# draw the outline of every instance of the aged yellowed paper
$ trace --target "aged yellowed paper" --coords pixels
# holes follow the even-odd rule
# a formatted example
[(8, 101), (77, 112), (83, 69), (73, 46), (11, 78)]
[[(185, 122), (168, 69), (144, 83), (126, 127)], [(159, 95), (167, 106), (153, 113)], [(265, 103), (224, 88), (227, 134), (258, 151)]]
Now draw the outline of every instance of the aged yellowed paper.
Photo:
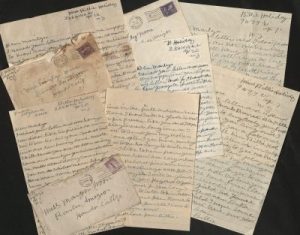
[[(19, 152), (23, 170), (29, 193), (54, 181), (63, 179), (70, 176), (100, 160), (111, 155), (113, 151), (110, 134), (108, 134), (107, 121), (101, 101), (101, 96), (97, 93), (93, 93), (86, 95), (72, 98), (64, 100), (22, 109), (14, 111), (10, 111), (10, 115), (17, 144)], [(114, 219), (107, 222), (110, 225), (106, 226), (106, 221), (98, 225), (96, 229), (98, 231), (109, 229), (123, 225), (122, 219), (115, 220), (117, 224), (114, 224)], [(43, 231), (36, 220), (39, 234), (43, 234)], [(83, 234), (90, 234), (89, 230), (81, 232)], [(95, 227), (91, 229), (95, 232)]]
[(177, 0), (160, 0), (150, 4), (128, 13), (124, 14), (125, 21), (129, 34), (129, 40), (132, 42), (146, 42), (165, 39), (189, 36), (191, 35), (189, 29), (182, 12), (179, 4)]
[(208, 158), (203, 158), (196, 162), (196, 166), (198, 173), (195, 177), (196, 188), (193, 197), (193, 217), (240, 233), (249, 235), (253, 233), (258, 218), (280, 153), (299, 95), (299, 92), (278, 86), (266, 81), (246, 76), (223, 68), (213, 67), (214, 75), (224, 148), (224, 156)]
[(197, 146), (196, 157), (206, 157), (219, 155), (223, 155), (223, 149), (219, 118), (212, 73), (210, 55), (208, 45), (208, 40), (207, 35), (199, 35), (173, 39), (169, 39), (161, 41), (156, 41), (145, 43), (133, 43), (133, 51), (137, 66), (138, 74), (143, 90), (164, 91), (185, 91), (189, 93), (201, 94), (198, 130), (197, 137)]
[(136, 75), (136, 67), (132, 55), (128, 39), (128, 33), (125, 27), (122, 8), (120, 0), (109, 0), (62, 11), (7, 23), (0, 25), (0, 31), (6, 55), (9, 65), (18, 64), (22, 62), (46, 54), (49, 50), (54, 50), (65, 44), (74, 36), (80, 33), (91, 32), (95, 37), (101, 52), (106, 60), (107, 67), (111, 75), (113, 87), (124, 87), (134, 89), (140, 88)]
[(283, 86), (286, 65), (290, 26), (292, 15), (288, 13), (275, 12), (223, 7), (186, 3), (180, 3), (183, 12), (192, 34), (198, 34), (207, 33), (209, 36), (210, 50), (213, 65), (223, 67), (254, 77), (270, 81)]
[(113, 155), (99, 163), (95, 163), (92, 167), (81, 172), (64, 180), (55, 182), (33, 191), (28, 195), (37, 215), (42, 224), (46, 234), (60, 235), (74, 234), (74, 233), (106, 218), (117, 214), (126, 209), (138, 204), (140, 200), (136, 192), (121, 160), (118, 155)]
[(106, 112), (114, 146), (120, 153), (123, 158), (126, 167), (141, 200), (141, 204), (130, 209), (127, 213), (126, 226), (153, 228), (181, 230), (189, 230), (190, 224), (194, 169), (199, 100), (199, 95), (195, 94), (141, 91), (131, 91), (123, 89), (114, 89), (108, 88), (106, 99)]
[(50, 52), (43, 56), (26, 62), (22, 64), (13, 66), (1, 71), (0, 74), (6, 87), (15, 108), (17, 109), (68, 98), (97, 91), (103, 92), (112, 85), (110, 76), (107, 69), (104, 59), (101, 54), (93, 36), (88, 34), (80, 34), (73, 38), (70, 42), (59, 49), (55, 52)]

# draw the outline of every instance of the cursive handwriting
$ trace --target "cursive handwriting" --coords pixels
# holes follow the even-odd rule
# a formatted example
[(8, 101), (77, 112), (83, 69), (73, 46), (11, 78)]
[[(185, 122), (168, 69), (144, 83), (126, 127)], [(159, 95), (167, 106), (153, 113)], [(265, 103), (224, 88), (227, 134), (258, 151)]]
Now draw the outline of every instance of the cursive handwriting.
[[(107, 67), (111, 75), (112, 81), (114, 87), (123, 87), (136, 89), (140, 87), (136, 75), (136, 69), (129, 44), (128, 39), (128, 33), (125, 28), (122, 9), (120, 2), (115, 0), (109, 2), (111, 3), (102, 2), (58, 12), (18, 21), (1, 25), (1, 29), (3, 34), (3, 41), (8, 62), (11, 64), (18, 64), (26, 60), (34, 58), (45, 54), (50, 50), (55, 50), (67, 43), (75, 34), (86, 32), (87, 30), (92, 33), (95, 37), (102, 54), (106, 59), (107, 63)], [(35, 28), (35, 32), (26, 36), (15, 37), (11, 37), (9, 33), (12, 29), (15, 31), (24, 31), (24, 25), (31, 25), (30, 33)], [(44, 30), (44, 26), (43, 22), (48, 22), (48, 19), (62, 18), (62, 21), (57, 24), (50, 24), (48, 30)], [(61, 29), (65, 29), (62, 33), (58, 33)], [(114, 17), (109, 16), (114, 15)]]
[[(176, 108), (176, 103), (172, 103), (173, 108), (167, 108), (158, 102), (163, 102), (163, 98), (159, 99), (159, 95), (155, 96), (156, 93), (152, 93), (143, 92), (145, 95), (145, 100), (151, 98), (153, 103), (149, 104), (145, 103), (142, 96), (137, 99), (139, 103), (128, 102), (123, 104), (122, 100), (127, 99), (121, 95), (118, 100), (107, 98), (107, 112), (109, 124), (113, 137), (113, 143), (122, 153), (128, 172), (141, 199), (141, 205), (135, 207), (128, 212), (130, 218), (129, 221), (129, 226), (148, 226), (160, 228), (175, 228), (172, 226), (180, 227), (185, 229), (190, 226), (184, 222), (185, 215), (189, 217), (188, 212), (191, 204), (191, 191), (193, 180), (193, 163), (195, 159), (195, 141), (197, 122), (198, 117), (197, 112), (197, 107), (190, 103), (189, 110), (184, 110), (184, 108)], [(136, 95), (126, 91), (126, 95)], [(119, 93), (113, 93), (117, 98)]]
[[(136, 59), (138, 74), (143, 90), (164, 91), (185, 91), (189, 93), (194, 93), (201, 94), (197, 142), (197, 157), (211, 156), (216, 155), (222, 155), (223, 150), (219, 119), (212, 75), (208, 47), (207, 36), (193, 36), (178, 39), (168, 40), (161, 42), (152, 42), (143, 44), (139, 44), (134, 48), (134, 52)], [(143, 56), (144, 51), (157, 51), (162, 51), (150, 56)], [(189, 57), (189, 62), (182, 59), (185, 56)]]
[[(22, 120), (30, 119), (34, 119), (35, 112), (30, 115), (22, 116), (22, 112), (19, 111), (20, 115), (16, 114), (17, 121), (14, 122), (14, 130), (18, 145), (21, 160), (29, 191), (37, 188), (54, 181), (59, 178), (68, 176), (73, 174), (77, 171), (95, 162), (100, 156), (104, 156), (109, 150), (110, 140), (106, 133), (107, 126), (105, 117), (100, 115), (89, 116), (85, 117), (85, 113), (91, 111), (92, 109), (87, 110), (86, 108), (97, 101), (88, 99), (75, 98), (74, 103), (71, 99), (67, 106), (65, 100), (54, 106), (50, 107), (50, 111), (41, 116), (35, 117), (36, 119), (43, 120), (43, 122), (37, 121), (34, 125), (28, 124)], [(80, 114), (70, 120), (60, 121), (56, 122), (51, 120), (52, 115), (65, 115), (66, 112), (72, 112), (73, 109)]]
[[(160, 0), (135, 10), (124, 15), (125, 21), (126, 26), (129, 33), (129, 38), (130, 42), (134, 43), (139, 42), (148, 42), (180, 37), (190, 36), (189, 29), (183, 16), (179, 5), (177, 0), (175, 1), (164, 0)], [(174, 8), (171, 17), (164, 16), (161, 7), (168, 5), (168, 4), (172, 4)]]
[[(223, 67), (254, 77), (271, 81), (277, 84), (283, 85), (286, 63), (289, 35), (289, 29), (291, 21), (291, 14), (282, 13), (221, 7), (183, 3), (181, 5), (192, 34), (200, 34), (207, 33), (209, 36), (209, 41), (212, 61), (213, 65), (217, 65)], [(226, 18), (227, 22), (225, 25), (223, 21)], [(220, 16), (214, 18), (211, 16)]]
[[(207, 159), (201, 159), (197, 162), (196, 167), (198, 173), (195, 177), (195, 187), (193, 207), (193, 217), (245, 234), (249, 231), (253, 231), (269, 186), (273, 173), (299, 94), (294, 91), (236, 73), (219, 68), (214, 68), (214, 73), (224, 148), (224, 156)], [(265, 101), (272, 100), (272, 102)]]
[(33, 205), (40, 220), (43, 224), (46, 230), (51, 231), (49, 234), (73, 234), (73, 232), (87, 232), (87, 230), (82, 231), (85, 227), (100, 221), (103, 227), (105, 223), (103, 219), (116, 215), (123, 210), (127, 209), (139, 203), (139, 199), (131, 183), (128, 175), (124, 168), (120, 168), (112, 174), (106, 166), (107, 163), (112, 160), (121, 166), (121, 161), (119, 157), (113, 156), (73, 176), (59, 182), (53, 183), (32, 192), (29, 197)]

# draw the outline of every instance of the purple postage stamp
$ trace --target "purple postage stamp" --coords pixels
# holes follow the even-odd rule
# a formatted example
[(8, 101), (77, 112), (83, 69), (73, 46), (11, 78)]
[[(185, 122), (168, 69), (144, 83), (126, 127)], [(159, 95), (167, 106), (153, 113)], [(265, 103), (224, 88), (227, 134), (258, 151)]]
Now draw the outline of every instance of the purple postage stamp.
[(162, 13), (164, 16), (165, 17), (171, 16), (172, 15), (176, 13), (177, 11), (175, 4), (172, 1), (162, 6), (160, 6), (160, 9)]
[(77, 50), (82, 57), (82, 58), (86, 58), (87, 57), (96, 51), (95, 50), (87, 41), (86, 43), (84, 43), (81, 47), (77, 48)]
[(105, 164), (106, 168), (112, 173), (113, 173), (117, 172), (121, 167), (122, 169), (122, 164), (112, 156), (112, 158), (111, 156), (107, 162), (105, 162)]

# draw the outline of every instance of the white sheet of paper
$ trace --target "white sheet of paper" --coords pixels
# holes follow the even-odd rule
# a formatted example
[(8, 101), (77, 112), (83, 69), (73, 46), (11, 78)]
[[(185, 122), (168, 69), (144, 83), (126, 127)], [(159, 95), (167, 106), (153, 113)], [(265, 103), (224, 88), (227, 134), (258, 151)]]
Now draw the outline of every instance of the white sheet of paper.
[(76, 175), (64, 180), (52, 183), (42, 188), (36, 190), (29, 194), (29, 198), (37, 215), (43, 226), (47, 235), (69, 235), (97, 222), (109, 217), (138, 204), (140, 200), (125, 169), (125, 167), (118, 155), (113, 155), (99, 163), (95, 163), (92, 167), (85, 170)]
[(110, 130), (111, 130), (113, 143), (116, 149), (122, 156), (126, 167), (141, 200), (141, 204), (130, 209), (127, 214), (126, 226), (181, 230), (189, 230), (190, 224), (194, 169), (199, 100), (199, 95), (195, 94), (160, 92), (132, 91), (121, 89), (114, 89), (108, 88), (106, 98), (106, 111)]
[(223, 154), (223, 149), (219, 118), (213, 81), (207, 35), (201, 35), (160, 41), (156, 41), (145, 43), (137, 43), (132, 45), (134, 55), (138, 69), (138, 74), (143, 90), (166, 91), (186, 91), (189, 93), (194, 93), (201, 94), (200, 108), (197, 139), (197, 146), (196, 157), (209, 157)]
[(224, 148), (224, 156), (200, 159), (196, 164), (199, 174), (195, 175), (196, 188), (193, 197), (193, 217), (243, 234), (253, 234), (277, 161), (299, 96), (299, 92), (278, 86), (266, 81), (246, 76), (223, 68), (213, 67), (218, 104)]
[(129, 34), (129, 40), (132, 42), (146, 42), (165, 39), (189, 36), (191, 35), (187, 24), (183, 15), (179, 4), (177, 0), (160, 0), (150, 4), (128, 13), (124, 14), (125, 21)]
[(279, 85), (283, 85), (286, 65), (290, 26), (292, 14), (275, 12), (223, 7), (186, 3), (180, 3), (183, 12), (192, 34), (199, 34), (206, 33), (209, 35), (209, 39), (212, 62), (215, 65), (239, 72), (246, 75), (266, 80), (273, 82)]
[(128, 39), (128, 33), (125, 28), (122, 8), (120, 0), (109, 0), (102, 2), (96, 3), (75, 8), (53, 13), (7, 23), (0, 25), (0, 31), (7, 59), (10, 65), (14, 64), (18, 64), (29, 59), (35, 58), (44, 54), (49, 51), (54, 50), (65, 44), (75, 35), (79, 33), (91, 32), (95, 37), (102, 54), (106, 58), (107, 67), (111, 75), (113, 87), (123, 87), (135, 89), (140, 88), (136, 74), (136, 67), (132, 55)]
[[(65, 100), (13, 111), (9, 111), (18, 147), (23, 170), (29, 193), (45, 185), (53, 182), (73, 175), (78, 171), (91, 165), (95, 162), (111, 155), (113, 150), (109, 133), (108, 135), (107, 121), (101, 101), (101, 96), (97, 93), (72, 98)], [(97, 227), (99, 231), (105, 230), (107, 228), (113, 228), (121, 224), (114, 226), (109, 220), (110, 226), (106, 227), (105, 222)], [(36, 220), (39, 234), (43, 234), (42, 230)], [(89, 233), (89, 231), (84, 231), (83, 235)]]
[(68, 98), (97, 91), (103, 92), (112, 85), (110, 76), (107, 69), (104, 59), (101, 54), (93, 36), (90, 34), (80, 34), (75, 37), (67, 44), (55, 52), (51, 52), (39, 58), (27, 61), (23, 64), (10, 67), (0, 72), (1, 76), (15, 108), (18, 109), (40, 104)]

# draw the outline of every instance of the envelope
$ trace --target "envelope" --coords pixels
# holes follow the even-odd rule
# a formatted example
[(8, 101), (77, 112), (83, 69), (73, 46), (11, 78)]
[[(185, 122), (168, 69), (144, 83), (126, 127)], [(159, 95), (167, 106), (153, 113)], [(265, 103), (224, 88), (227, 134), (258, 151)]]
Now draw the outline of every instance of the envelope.
[(118, 155), (113, 155), (94, 165), (90, 168), (86, 169), (77, 174), (62, 181), (57, 181), (37, 190), (29, 194), (29, 198), (36, 213), (43, 227), (46, 234), (53, 235), (63, 235), (72, 234), (109, 217), (116, 215), (124, 210), (133, 206), (139, 204), (140, 200), (130, 180), (123, 163)]
[(84, 33), (73, 37), (69, 43), (54, 52), (50, 52), (39, 58), (26, 61), (22, 64), (13, 66), (0, 72), (2, 78), (13, 104), (16, 109), (23, 108), (31, 106), (60, 100), (97, 91), (102, 92), (112, 85), (111, 79), (105, 63), (105, 59), (102, 56), (93, 35), (89, 33)]

